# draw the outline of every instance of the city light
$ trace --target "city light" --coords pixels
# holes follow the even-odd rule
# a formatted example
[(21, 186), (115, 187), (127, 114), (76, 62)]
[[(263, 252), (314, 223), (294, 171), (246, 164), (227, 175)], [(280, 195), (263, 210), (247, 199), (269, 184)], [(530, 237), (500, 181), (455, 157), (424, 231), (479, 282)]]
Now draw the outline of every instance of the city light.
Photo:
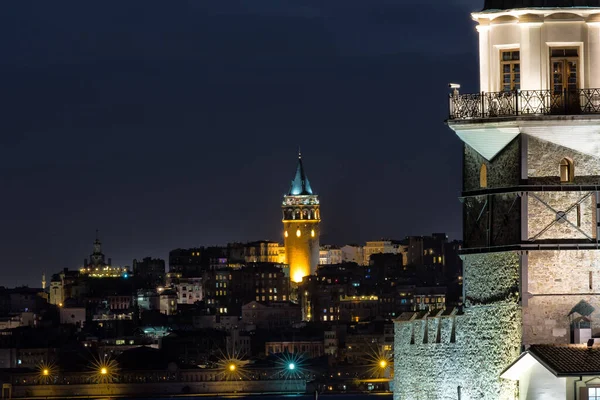
[(93, 380), (97, 383), (110, 383), (116, 381), (118, 377), (119, 366), (115, 359), (105, 356), (93, 360), (91, 367)]
[(248, 361), (244, 361), (243, 355), (238, 352), (231, 352), (227, 351), (227, 353), (220, 352), (222, 353), (217, 363), (218, 368), (222, 371), (218, 375), (220, 379), (228, 381), (237, 380), (245, 380), (248, 378), (244, 367)]
[(368, 371), (372, 378), (381, 378), (393, 376), (393, 354), (391, 350), (383, 346), (371, 348), (363, 361), (366, 365), (370, 366)]
[(50, 364), (43, 362), (37, 366), (38, 372), (38, 378), (40, 383), (45, 384), (51, 384), (56, 374), (56, 369), (54, 364)]
[(286, 352), (276, 355), (277, 359), (275, 363), (278, 367), (277, 375), (281, 378), (290, 379), (299, 379), (306, 371), (304, 364), (304, 359), (297, 353), (290, 353), (286, 351)]

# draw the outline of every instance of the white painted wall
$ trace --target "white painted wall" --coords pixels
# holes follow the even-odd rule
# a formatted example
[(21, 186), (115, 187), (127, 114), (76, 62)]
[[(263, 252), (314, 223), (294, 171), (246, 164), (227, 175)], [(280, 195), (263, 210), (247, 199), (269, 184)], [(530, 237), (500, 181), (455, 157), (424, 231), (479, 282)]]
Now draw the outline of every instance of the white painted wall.
[(523, 374), (519, 382), (520, 400), (565, 400), (567, 395), (567, 378), (558, 378), (540, 364), (536, 362), (527, 370)]
[(490, 13), (490, 12), (472, 13), (473, 18), (478, 22), (480, 63), (480, 91), (491, 92), (500, 91), (500, 51), (504, 49), (520, 49), (521, 75), (521, 90), (546, 90), (550, 88), (550, 61), (549, 48), (554, 47), (579, 47), (579, 88), (600, 88), (600, 69), (593, 66), (600, 64), (600, 9), (591, 8), (574, 10), (563, 9), (545, 10), (513, 10)]

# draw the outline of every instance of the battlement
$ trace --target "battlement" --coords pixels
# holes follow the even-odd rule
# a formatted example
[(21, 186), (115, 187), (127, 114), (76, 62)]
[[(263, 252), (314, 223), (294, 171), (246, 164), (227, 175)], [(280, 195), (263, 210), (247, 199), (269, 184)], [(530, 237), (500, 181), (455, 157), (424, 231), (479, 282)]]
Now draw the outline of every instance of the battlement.
[(456, 319), (463, 315), (462, 311), (454, 307), (444, 310), (435, 310), (431, 312), (426, 311), (412, 312), (404, 312), (393, 322), (399, 326), (400, 331), (400, 339), (406, 344), (412, 345), (419, 344), (444, 344), (456, 342)]

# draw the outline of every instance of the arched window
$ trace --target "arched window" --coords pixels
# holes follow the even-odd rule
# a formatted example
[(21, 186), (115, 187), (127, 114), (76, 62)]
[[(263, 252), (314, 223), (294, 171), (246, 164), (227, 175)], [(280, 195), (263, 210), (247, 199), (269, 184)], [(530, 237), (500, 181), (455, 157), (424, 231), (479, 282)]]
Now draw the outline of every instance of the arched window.
[(480, 187), (482, 188), (486, 188), (487, 186), (487, 168), (486, 164), (482, 164), (480, 170)]
[(559, 171), (560, 173), (560, 179), (561, 183), (566, 183), (573, 182), (574, 174), (574, 168), (573, 163), (570, 159), (566, 158), (563, 158), (560, 163)]

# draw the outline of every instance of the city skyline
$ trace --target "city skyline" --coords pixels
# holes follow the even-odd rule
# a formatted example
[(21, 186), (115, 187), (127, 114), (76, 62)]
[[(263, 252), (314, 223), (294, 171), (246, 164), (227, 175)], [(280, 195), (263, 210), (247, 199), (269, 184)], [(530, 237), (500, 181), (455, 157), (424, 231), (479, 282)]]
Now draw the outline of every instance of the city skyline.
[[(167, 13), (154, 2), (146, 2), (143, 15), (135, 14), (135, 7), (98, 9), (80, 5), (28, 8), (15, 3), (7, 14), (4, 44), (3, 74), (11, 76), (6, 95), (13, 100), (6, 110), (2, 141), (3, 233), (0, 237), (5, 286), (37, 285), (42, 273), (77, 267), (90, 251), (95, 229), (99, 229), (105, 250), (117, 265), (129, 265), (134, 257), (166, 257), (170, 249), (267, 239), (282, 242), (280, 202), (289, 185), (298, 145), (302, 148), (308, 174), (323, 203), (322, 244), (339, 244), (443, 231), (460, 239), (459, 141), (443, 124), (448, 108), (440, 101), (452, 80), (476, 88), (475, 33), (467, 12), (481, 7), (479, 0), (450, 5), (435, 1), (415, 4), (383, 2), (321, 4), (306, 2), (302, 8), (268, 2), (249, 9), (241, 5), (172, 6)], [(39, 21), (41, 36), (28, 34), (25, 21)], [(101, 23), (108, 12), (117, 28)], [(360, 23), (362, 38), (350, 33)], [(404, 25), (408, 9), (415, 22)], [(413, 30), (425, 34), (404, 40)], [(67, 35), (70, 31), (83, 32), (74, 40)], [(286, 40), (274, 40), (274, 31)], [(86, 18), (71, 18), (81, 12)]]

